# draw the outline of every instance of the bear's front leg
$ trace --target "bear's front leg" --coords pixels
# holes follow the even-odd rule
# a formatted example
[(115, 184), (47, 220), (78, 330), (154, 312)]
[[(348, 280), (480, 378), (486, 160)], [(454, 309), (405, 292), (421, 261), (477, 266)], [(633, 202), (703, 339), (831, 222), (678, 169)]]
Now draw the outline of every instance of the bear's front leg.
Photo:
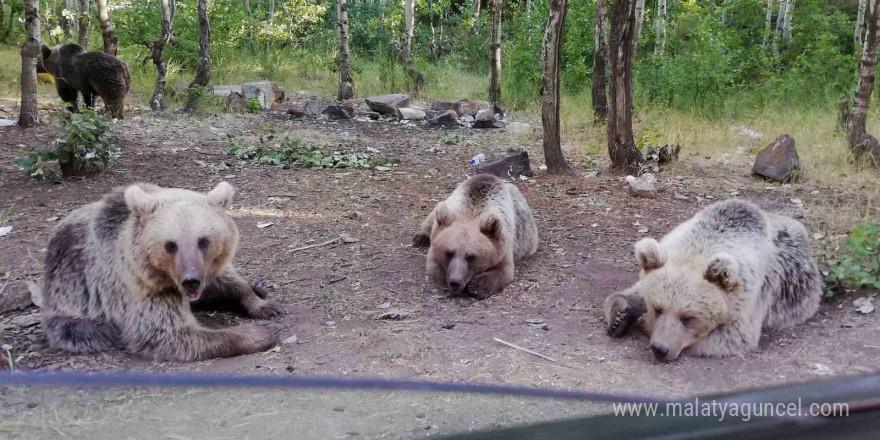
[(77, 103), (79, 94), (77, 90), (67, 85), (63, 78), (56, 78), (56, 89), (58, 94), (62, 101), (71, 104), (67, 109), (73, 113), (78, 113), (79, 109)]
[(615, 337), (622, 337), (632, 327), (647, 310), (644, 299), (640, 293), (633, 288), (629, 288), (626, 291), (613, 293), (605, 300), (604, 308), (608, 335)]
[(230, 264), (218, 274), (205, 292), (207, 301), (226, 299), (236, 301), (244, 308), (248, 316), (257, 319), (266, 319), (285, 314), (286, 310), (277, 302), (265, 299), (268, 295), (268, 283), (264, 280), (255, 281), (251, 283), (246, 282)]
[(248, 324), (230, 328), (215, 330), (204, 328), (195, 324), (176, 333), (176, 338), (158, 346), (152, 353), (154, 359), (159, 360), (192, 361), (231, 357), (265, 351), (278, 344), (281, 329), (277, 326), (261, 324)]
[(475, 276), (469, 284), (468, 288), (475, 297), (482, 300), (490, 297), (500, 291), (514, 280), (514, 265), (509, 262), (504, 262), (497, 266)]

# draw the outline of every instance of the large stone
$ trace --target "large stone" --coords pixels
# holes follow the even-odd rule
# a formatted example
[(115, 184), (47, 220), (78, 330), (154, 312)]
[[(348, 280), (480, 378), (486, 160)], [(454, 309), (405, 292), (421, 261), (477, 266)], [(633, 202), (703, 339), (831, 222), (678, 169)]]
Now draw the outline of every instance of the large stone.
[(795, 141), (791, 136), (786, 134), (778, 137), (770, 144), (759, 152), (755, 160), (752, 172), (769, 180), (781, 182), (789, 182), (798, 180), (800, 167), (798, 154), (795, 148)]
[(241, 85), (241, 92), (245, 97), (247, 99), (257, 98), (259, 101), (262, 109), (270, 109), (277, 100), (276, 91), (279, 91), (281, 100), (283, 100), (284, 95), (280, 88), (276, 83), (269, 81), (258, 81), (260, 82), (247, 83)]
[(215, 85), (212, 90), (213, 96), (219, 96), (224, 97), (232, 93), (242, 94), (242, 85)]
[(352, 119), (355, 113), (355, 109), (351, 106), (347, 105), (329, 105), (324, 111), (328, 116), (331, 120), (348, 120)]
[(491, 104), (485, 101), (480, 101), (478, 100), (474, 101), (466, 99), (457, 102), (454, 109), (458, 115), (468, 115), (475, 116), (480, 110), (489, 109)]
[(865, 163), (876, 168), (880, 167), (880, 141), (872, 135), (865, 133), (852, 149), (855, 156), (858, 160), (864, 160)]
[(445, 101), (436, 101), (431, 104), (431, 110), (439, 111), (443, 112), (449, 110), (455, 110), (456, 104), (455, 102)]
[(224, 105), (227, 112), (231, 113), (235, 113), (242, 114), (247, 112), (247, 100), (244, 96), (236, 92), (232, 92), (225, 96)]
[(476, 172), (482, 174), (491, 174), (503, 178), (523, 176), (529, 177), (533, 175), (533, 171), (530, 167), (529, 157), (527, 152), (520, 152), (522, 153), (508, 155), (481, 163), (476, 166)]
[(316, 117), (324, 112), (324, 107), (322, 103), (316, 100), (307, 100), (303, 107), (303, 113), (307, 116)]
[(454, 110), (447, 110), (432, 118), (427, 121), (429, 126), (455, 127), (460, 125), (458, 118), (458, 116)]
[(398, 108), (403, 108), (408, 106), (410, 98), (409, 95), (403, 94), (385, 94), (366, 98), (365, 101), (371, 110), (383, 114), (396, 115)]
[(424, 120), (426, 116), (425, 112), (421, 110), (416, 108), (411, 108), (406, 107), (402, 108), (398, 108), (396, 114), (399, 120)]
[(475, 120), (473, 124), (473, 128), (500, 128), (504, 127), (504, 122), (497, 120), (495, 115), (492, 110), (487, 108), (479, 111), (475, 117)]

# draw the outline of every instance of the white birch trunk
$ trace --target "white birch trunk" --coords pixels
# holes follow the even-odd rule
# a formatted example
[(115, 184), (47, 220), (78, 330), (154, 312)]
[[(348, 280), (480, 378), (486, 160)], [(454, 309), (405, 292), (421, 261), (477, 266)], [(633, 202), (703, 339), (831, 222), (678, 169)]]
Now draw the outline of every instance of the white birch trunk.
[(634, 58), (637, 58), (637, 47), (641, 32), (644, 19), (645, 0), (635, 0), (635, 18), (633, 43), (633, 48)]
[(762, 47), (766, 47), (772, 30), (772, 7), (775, 0), (766, 0), (766, 5), (765, 26)]
[(666, 15), (666, 0), (657, 0), (657, 18), (655, 23), (656, 27), (656, 36), (654, 52), (657, 55), (662, 54), (665, 45), (666, 31), (666, 25), (665, 21)]
[(792, 33), (791, 24), (792, 20), (793, 10), (795, 6), (795, 0), (787, 0), (787, 3), (785, 13), (785, 17), (783, 25), (783, 40), (787, 46), (791, 41), (791, 31)]
[(866, 6), (867, 6), (867, 0), (859, 0), (858, 10), (854, 33), (854, 47), (857, 48), (862, 45), (862, 29), (864, 22)]

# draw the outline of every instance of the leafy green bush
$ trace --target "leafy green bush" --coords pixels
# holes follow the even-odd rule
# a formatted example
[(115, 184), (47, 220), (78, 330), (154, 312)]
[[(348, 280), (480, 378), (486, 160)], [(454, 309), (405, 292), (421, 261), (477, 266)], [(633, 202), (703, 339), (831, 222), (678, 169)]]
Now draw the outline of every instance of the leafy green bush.
[(457, 145), (461, 144), (468, 145), (475, 145), (474, 139), (468, 137), (456, 132), (446, 132), (438, 139), (439, 143), (447, 145)]
[(247, 99), (246, 108), (249, 113), (259, 113), (262, 108), (262, 107), (258, 98), (255, 97)]
[(370, 154), (350, 152), (328, 152), (319, 147), (312, 146), (303, 140), (286, 138), (278, 144), (273, 146), (250, 147), (243, 139), (233, 140), (227, 152), (229, 154), (243, 160), (251, 160), (261, 164), (274, 165), (288, 164), (310, 168), (354, 168), (371, 169), (379, 166), (388, 167), (395, 167), (400, 165), (400, 160), (394, 159), (371, 158)]
[(81, 175), (108, 169), (112, 166), (117, 156), (116, 140), (108, 136), (113, 127), (113, 122), (85, 108), (82, 113), (71, 113), (64, 116), (59, 124), (59, 138), (51, 149), (38, 149), (28, 153), (22, 152), (18, 158), (13, 159), (13, 163), (19, 166), (25, 173), (28, 178), (38, 180), (56, 180), (60, 177), (54, 168), (56, 163), (63, 177)]
[(857, 224), (845, 239), (843, 248), (838, 253), (827, 260), (829, 272), (826, 278), (829, 288), (825, 296), (832, 296), (846, 288), (856, 289), (865, 287), (870, 288), (880, 289), (880, 224), (867, 221)]

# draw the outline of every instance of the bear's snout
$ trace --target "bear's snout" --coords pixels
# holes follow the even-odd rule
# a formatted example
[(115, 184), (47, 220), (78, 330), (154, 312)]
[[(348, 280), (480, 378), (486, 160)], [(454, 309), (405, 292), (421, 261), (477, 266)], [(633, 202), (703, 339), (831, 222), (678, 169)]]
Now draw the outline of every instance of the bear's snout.
[(201, 284), (201, 280), (196, 277), (185, 278), (181, 283), (186, 290), (190, 293), (196, 293)]
[(669, 349), (662, 344), (655, 342), (651, 344), (651, 350), (658, 361), (666, 361), (669, 353)]

